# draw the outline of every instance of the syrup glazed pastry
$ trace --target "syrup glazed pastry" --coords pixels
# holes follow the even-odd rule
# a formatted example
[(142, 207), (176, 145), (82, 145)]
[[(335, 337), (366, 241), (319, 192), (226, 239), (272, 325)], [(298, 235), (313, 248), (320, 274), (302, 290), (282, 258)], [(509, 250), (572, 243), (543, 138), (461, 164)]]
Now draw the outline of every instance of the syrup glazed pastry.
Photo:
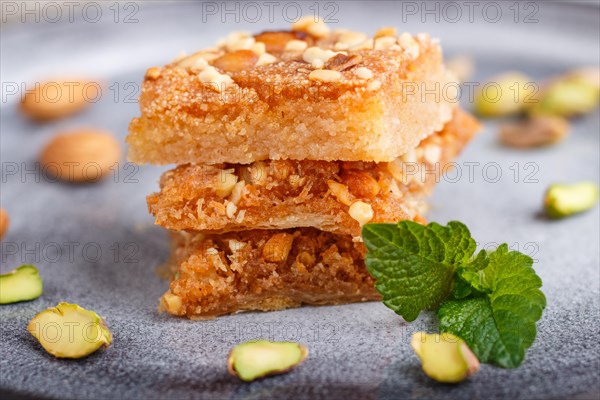
[[(415, 149), (392, 163), (294, 160), (258, 161), (248, 165), (230, 164), (217, 165), (185, 164), (165, 173), (161, 179), (161, 191), (148, 197), (149, 210), (156, 218), (156, 223), (172, 230), (197, 230), (221, 232), (254, 229), (284, 229), (298, 227), (313, 227), (330, 232), (359, 236), (362, 225), (367, 222), (383, 222), (409, 219), (423, 222), (424, 197), (429, 193), (447, 164), (452, 161), (478, 128), (478, 123), (462, 110), (456, 110), (454, 117), (442, 130), (428, 137)], [(438, 172), (422, 174), (413, 163), (418, 163), (419, 169), (434, 172), (436, 163)]]
[(170, 164), (199, 163), (247, 163), (268, 159), (325, 160), (391, 162), (415, 147), (427, 136), (440, 129), (450, 120), (456, 101), (456, 80), (443, 66), (440, 45), (426, 34), (412, 35), (385, 28), (370, 37), (361, 33), (344, 30), (333, 30), (309, 16), (294, 24), (291, 31), (264, 32), (254, 36), (237, 32), (231, 34), (215, 48), (206, 49), (162, 67), (149, 68), (144, 79), (140, 100), (141, 116), (131, 121), (128, 142), (130, 146), (129, 160), (139, 163)]
[(374, 281), (364, 266), (365, 245), (359, 242), (354, 242), (350, 236), (337, 235), (311, 228), (301, 228), (278, 231), (260, 230), (228, 233), (220, 235), (191, 234), (184, 232), (173, 233), (173, 252), (171, 263), (173, 277), (169, 290), (161, 297), (159, 309), (175, 315), (204, 319), (234, 312), (255, 310), (266, 311), (297, 307), (303, 304), (316, 305), (338, 304), (381, 299), (374, 287)]
[(345, 30), (330, 31), (323, 23), (307, 18), (293, 25), (291, 31), (264, 32), (257, 35), (233, 33), (215, 48), (204, 50), (161, 68), (150, 68), (146, 73), (140, 102), (141, 116), (131, 121), (128, 139), (131, 161), (180, 165), (162, 175), (159, 192), (148, 196), (148, 207), (159, 225), (171, 230), (173, 243), (170, 263), (171, 285), (160, 301), (160, 310), (190, 318), (209, 318), (241, 311), (276, 310), (304, 305), (337, 304), (380, 299), (363, 261), (367, 250), (359, 237), (362, 225), (369, 222), (424, 221), (425, 200), (446, 169), (479, 128), (478, 121), (458, 108), (443, 88), (454, 81), (443, 65), (440, 46), (426, 34), (413, 36), (384, 27), (372, 37)]

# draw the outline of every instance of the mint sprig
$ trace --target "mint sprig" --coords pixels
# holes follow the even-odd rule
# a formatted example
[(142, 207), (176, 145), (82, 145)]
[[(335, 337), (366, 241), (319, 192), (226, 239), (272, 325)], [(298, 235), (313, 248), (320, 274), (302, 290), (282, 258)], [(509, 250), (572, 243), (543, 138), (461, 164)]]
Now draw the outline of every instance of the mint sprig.
[(542, 282), (533, 269), (531, 258), (521, 253), (509, 250), (505, 243), (492, 252), (481, 251), (474, 256), (476, 245), (466, 225), (453, 220), (446, 227), (433, 222), (425, 226), (409, 221), (402, 221), (397, 224), (368, 224), (363, 227), (363, 239), (368, 250), (365, 262), (368, 270), (376, 280), (376, 289), (382, 294), (384, 304), (410, 322), (416, 319), (421, 311), (427, 309), (437, 310), (441, 331), (452, 333), (464, 339), (481, 361), (495, 364), (508, 368), (516, 367), (522, 363), (526, 351), (532, 344), (536, 335), (536, 325), (546, 304), (545, 298), (540, 289)]

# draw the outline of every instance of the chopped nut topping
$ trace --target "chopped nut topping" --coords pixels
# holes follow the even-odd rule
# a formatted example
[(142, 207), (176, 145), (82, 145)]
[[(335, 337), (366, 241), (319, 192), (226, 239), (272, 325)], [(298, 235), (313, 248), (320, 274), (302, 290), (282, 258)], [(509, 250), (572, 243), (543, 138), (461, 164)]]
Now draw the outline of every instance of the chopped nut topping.
[(237, 206), (232, 202), (228, 202), (226, 206), (226, 214), (229, 218), (233, 218), (237, 210)]
[(349, 212), (350, 216), (358, 222), (362, 226), (372, 220), (374, 214), (371, 205), (361, 201), (354, 202), (349, 208)]
[(397, 32), (396, 28), (392, 27), (384, 27), (382, 28), (381, 28), (375, 33), (374, 38), (376, 39), (382, 37), (389, 36), (393, 36), (393, 37), (397, 36)]
[(325, 50), (318, 47), (309, 47), (304, 51), (303, 56), (303, 60), (308, 63), (310, 63), (313, 67), (318, 68), (322, 68), (327, 61), (331, 58), (341, 53), (337, 53), (331, 50)]
[(263, 255), (266, 260), (272, 262), (281, 262), (286, 261), (291, 250), (294, 239), (294, 237), (292, 234), (284, 233), (279, 233), (272, 236), (265, 244), (263, 248)]
[[(293, 41), (304, 42), (303, 40), (299, 40), (306, 36), (304, 33), (284, 31), (270, 31), (261, 33), (255, 37), (256, 42), (260, 42), (265, 44), (266, 48), (266, 52), (273, 53), (279, 53), (289, 49), (286, 48), (289, 42)], [(298, 51), (303, 51), (303, 49)]]
[(384, 36), (378, 38), (374, 40), (374, 49), (377, 50), (401, 50), (400, 46), (398, 46), (397, 42), (397, 38), (394, 36)]
[(145, 77), (148, 79), (154, 79), (152, 80), (159, 78), (161, 74), (161, 68), (157, 67), (150, 67), (146, 72), (146, 73)]
[(217, 175), (216, 180), (216, 184), (214, 189), (216, 194), (221, 198), (225, 198), (229, 196), (237, 182), (238, 178), (232, 173), (225, 171), (223, 171)]
[(212, 89), (218, 92), (224, 91), (227, 87), (233, 83), (233, 80), (227, 75), (219, 73), (214, 66), (209, 66), (202, 70), (198, 75), (202, 83), (209, 84)]
[(265, 44), (260, 42), (257, 42), (253, 44), (250, 50), (256, 54), (260, 56), (266, 52), (266, 46)]
[(181, 58), (177, 63), (178, 67), (187, 68), (200, 70), (207, 67), (209, 63), (220, 57), (223, 53), (223, 51), (216, 50), (205, 50), (195, 53), (188, 57)]
[(175, 295), (169, 291), (164, 293), (161, 299), (161, 305), (165, 310), (171, 314), (178, 315), (182, 307), (182, 300), (180, 296)]
[(228, 52), (233, 52), (239, 50), (250, 50), (255, 43), (255, 38), (247, 32), (230, 32), (227, 36), (220, 44), (225, 47)]
[(257, 62), (260, 58), (253, 51), (249, 50), (237, 50), (237, 51), (225, 54), (217, 59), (213, 61), (213, 66), (229, 72), (238, 72), (250, 69), (254, 67)]
[(362, 57), (359, 55), (353, 55), (349, 56), (345, 54), (340, 53), (329, 59), (324, 66), (327, 69), (338, 71), (343, 71), (349, 69), (358, 64), (362, 61)]
[(369, 38), (363, 33), (350, 31), (345, 31), (340, 34), (333, 48), (338, 51), (341, 50), (346, 50), (355, 45), (362, 43)]
[(353, 198), (349, 191), (347, 186), (343, 184), (336, 182), (330, 179), (327, 183), (330, 190), (332, 194), (337, 200), (343, 204), (350, 206), (352, 204)]
[(365, 198), (372, 199), (376, 197), (380, 190), (377, 180), (368, 173), (363, 171), (352, 169), (342, 171), (341, 177), (342, 181), (348, 186), (350, 193), (358, 198)]
[(255, 65), (255, 66), (259, 66), (268, 65), (273, 63), (277, 61), (276, 57), (268, 53), (263, 53), (258, 59)]
[(415, 40), (409, 33), (405, 32), (400, 35), (398, 39), (399, 44), (405, 52), (407, 54), (413, 59), (415, 59), (420, 55), (419, 44)]
[(307, 33), (317, 38), (321, 38), (327, 36), (330, 32), (330, 30), (322, 20), (312, 16), (305, 16), (296, 22), (292, 24), (292, 31), (298, 31)]
[(306, 41), (300, 40), (292, 40), (288, 42), (287, 42), (284, 49), (285, 51), (294, 52), (302, 52), (308, 47), (308, 43)]
[(339, 71), (327, 70), (313, 70), (309, 75), (309, 79), (312, 80), (324, 82), (336, 82), (341, 80), (341, 74)]
[(367, 80), (372, 78), (373, 76), (373, 72), (369, 69), (365, 67), (359, 67), (354, 70), (354, 73), (358, 78)]
[(191, 69), (202, 70), (208, 66), (209, 64), (207, 60), (205, 58), (201, 57), (190, 57), (189, 59), (181, 63), (180, 62), (180, 66), (189, 68)]
[(243, 180), (238, 181), (232, 190), (231, 195), (229, 199), (231, 202), (237, 205), (241, 199), (244, 193), (245, 185), (245, 181)]
[(348, 50), (354, 51), (361, 50), (366, 50), (373, 49), (374, 47), (374, 39), (370, 38), (360, 43), (350, 46)]

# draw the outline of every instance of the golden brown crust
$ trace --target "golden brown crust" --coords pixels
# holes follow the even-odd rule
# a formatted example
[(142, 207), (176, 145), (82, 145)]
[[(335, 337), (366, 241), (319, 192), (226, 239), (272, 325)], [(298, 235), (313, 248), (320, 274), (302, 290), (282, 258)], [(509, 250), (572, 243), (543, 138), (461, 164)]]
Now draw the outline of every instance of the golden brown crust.
[[(161, 191), (148, 196), (148, 208), (156, 218), (156, 223), (170, 229), (189, 230), (231, 231), (253, 229), (284, 229), (296, 227), (312, 227), (341, 234), (360, 235), (361, 226), (349, 213), (350, 205), (358, 200), (370, 205), (373, 211), (373, 222), (385, 222), (419, 218), (424, 205), (422, 200), (440, 177), (434, 174), (402, 176), (402, 161), (393, 164), (368, 162), (284, 161), (267, 160), (248, 165), (228, 164), (214, 166), (192, 164), (180, 166), (164, 174), (161, 179)], [(425, 139), (414, 152), (415, 161), (428, 170), (434, 170), (433, 164), (439, 163), (439, 171), (455, 157), (478, 128), (476, 121), (463, 111), (457, 110), (453, 119), (442, 131)], [(236, 184), (244, 188), (238, 195), (232, 193)], [(439, 153), (439, 159), (430, 159), (432, 154)]]
[[(280, 35), (298, 35), (309, 48), (303, 51), (279, 49), (289, 47), (289, 36), (279, 43), (271, 38), (261, 42), (251, 37), (239, 38), (235, 44), (201, 52), (162, 68), (151, 68), (146, 74), (140, 100), (141, 116), (131, 122), (127, 140), (130, 146), (129, 160), (140, 163), (175, 164), (198, 162), (211, 164), (224, 163), (250, 163), (258, 160), (273, 159), (372, 161), (391, 161), (415, 147), (424, 137), (439, 129), (450, 119), (454, 100), (444, 88), (455, 80), (445, 70), (439, 45), (425, 36), (414, 38), (408, 35), (378, 38), (374, 44), (345, 49), (343, 54), (335, 55), (344, 33), (334, 33), (319, 38), (296, 32), (279, 32)], [(264, 44), (273, 54), (253, 56), (252, 52), (261, 53), (249, 44)], [(247, 48), (238, 48), (247, 42)]]
[[(169, 290), (161, 300), (160, 309), (175, 315), (200, 318), (208, 318), (239, 311), (259, 310), (264, 311), (295, 307), (305, 304), (319, 305), (344, 303), (380, 299), (374, 288), (374, 282), (364, 266), (365, 247), (348, 236), (340, 236), (310, 228), (302, 228), (279, 231), (262, 230), (213, 235), (174, 233), (172, 262), (174, 274)], [(287, 251), (281, 249), (288, 238), (292, 242)]]

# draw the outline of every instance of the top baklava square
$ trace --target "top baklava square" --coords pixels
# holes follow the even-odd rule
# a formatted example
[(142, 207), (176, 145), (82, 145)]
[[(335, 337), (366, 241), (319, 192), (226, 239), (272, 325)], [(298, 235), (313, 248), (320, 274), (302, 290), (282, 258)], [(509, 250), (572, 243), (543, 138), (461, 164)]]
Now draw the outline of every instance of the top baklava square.
[(293, 25), (290, 31), (264, 32), (254, 36), (247, 33), (234, 32), (216, 46), (179, 59), (164, 67), (149, 68), (144, 79), (140, 101), (141, 116), (132, 120), (127, 141), (130, 145), (129, 160), (139, 163), (169, 164), (198, 163), (247, 163), (268, 159), (372, 161), (392, 161), (416, 146), (423, 139), (441, 128), (451, 117), (455, 105), (456, 81), (444, 68), (440, 46), (426, 34), (410, 35), (385, 27), (372, 36), (346, 30), (330, 30), (323, 22), (305, 18)]

